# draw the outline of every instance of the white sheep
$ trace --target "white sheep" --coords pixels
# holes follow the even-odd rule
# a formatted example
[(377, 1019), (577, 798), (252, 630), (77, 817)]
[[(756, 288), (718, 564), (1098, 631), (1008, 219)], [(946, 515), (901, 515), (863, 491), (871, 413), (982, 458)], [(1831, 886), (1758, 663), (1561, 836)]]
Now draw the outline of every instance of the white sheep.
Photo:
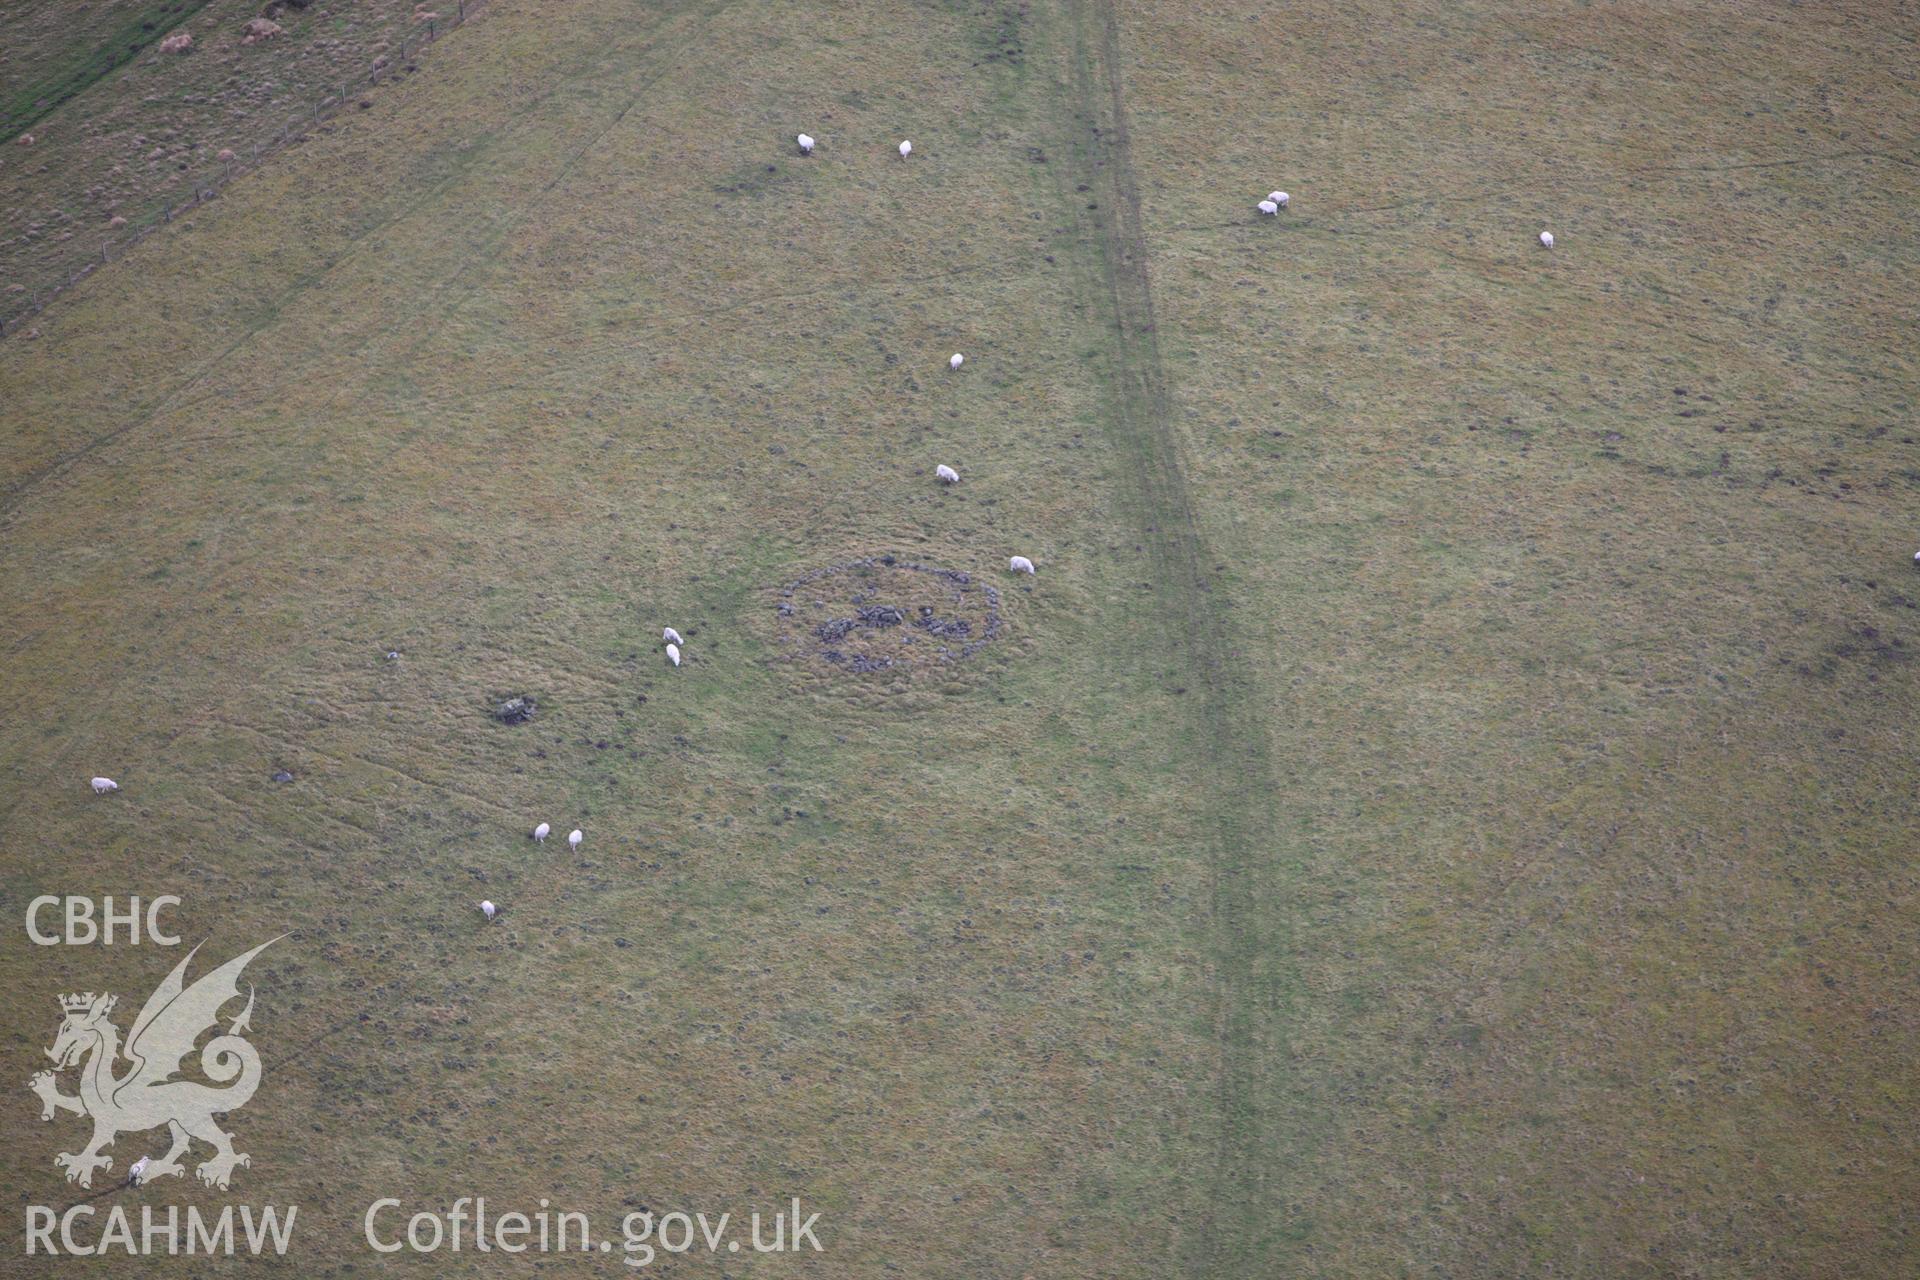
[(1021, 572), (1032, 575), (1036, 574), (1036, 569), (1034, 564), (1028, 557), (1016, 555), (1011, 557), (1009, 563), (1010, 571)]
[(549, 836), (551, 829), (550, 824), (543, 821), (534, 828), (532, 834), (532, 838), (537, 842), (544, 842)]
[(1261, 214), (1270, 216), (1275, 215), (1279, 212), (1279, 206), (1274, 202), (1270, 200), (1263, 200), (1257, 203), (1257, 209)]
[(143, 1179), (146, 1170), (150, 1163), (150, 1157), (143, 1156), (132, 1164), (129, 1169), (129, 1183), (134, 1186), (140, 1185)]
[(1551, 249), (1554, 244), (1554, 237), (1551, 232), (1544, 231), (1539, 234), (1539, 242), (1544, 248)]
[(815, 139), (806, 133), (800, 133), (797, 137), (797, 141), (800, 151), (804, 154), (810, 155), (813, 151), (815, 146)]
[(583, 832), (577, 828), (569, 833), (568, 840), (570, 850), (577, 851), (584, 838)]
[(899, 145), (898, 149), (900, 156), (904, 159), (909, 157), (912, 151), (912, 145), (910, 140), (903, 140)]
[(1287, 208), (1290, 203), (1290, 197), (1288, 193), (1277, 190), (1269, 193), (1267, 200), (1281, 209)]
[(963, 365), (965, 357), (960, 353), (955, 353), (950, 357), (949, 366), (951, 370), (957, 370)]
[(91, 779), (92, 790), (97, 794), (106, 794), (118, 790), (119, 786), (115, 781), (109, 778), (96, 776)]
[(956, 470), (946, 464), (941, 464), (936, 467), (936, 476), (943, 483), (949, 485), (959, 483), (960, 477)]
[(666, 653), (670, 661), (676, 668), (681, 665), (681, 651), (678, 645), (673, 643), (668, 643), (665, 648)]
[(496, 918), (498, 908), (491, 900), (482, 900), (479, 906), (482, 913), (486, 920), (490, 922)]
[(680, 633), (675, 629), (671, 627), (666, 627), (663, 631), (663, 640), (675, 644), (683, 644), (684, 640)]

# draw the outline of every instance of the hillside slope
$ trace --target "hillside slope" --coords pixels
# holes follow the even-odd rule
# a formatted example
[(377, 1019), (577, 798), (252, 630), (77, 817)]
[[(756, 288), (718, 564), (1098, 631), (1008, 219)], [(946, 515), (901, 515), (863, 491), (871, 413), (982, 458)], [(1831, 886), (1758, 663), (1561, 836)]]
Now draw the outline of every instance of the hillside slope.
[[(179, 932), (216, 961), (291, 929), (255, 966), (266, 1086), (230, 1123), (253, 1158), (228, 1195), (173, 1181), (138, 1193), (166, 1203), (299, 1203), (301, 1270), (418, 1266), (366, 1250), (359, 1217), (374, 1198), (576, 1208), (609, 1225), (631, 1208), (763, 1211), (796, 1195), (821, 1213), (826, 1256), (777, 1264), (849, 1276), (1904, 1274), (1913, 1161), (1914, 645), (1913, 99), (1898, 79), (1845, 76), (1898, 63), (1900, 33), (1845, 15), (1612, 6), (1551, 24), (1488, 5), (1271, 11), (1262, 7), (496, 4), (407, 80), (83, 283), (0, 355), (0, 690), (0, 895), (16, 921), (37, 893), (180, 893)], [(178, 957), (161, 950), (44, 949), (0, 947), (6, 1062), (20, 1080), (44, 1065), (62, 991), (111, 988), (134, 1008)], [(995, 588), (992, 640), (962, 660), (942, 637), (824, 639), (812, 616), (949, 598), (915, 564)], [(22, 1204), (77, 1200), (51, 1163), (79, 1125), (63, 1116), (0, 1157)], [(527, 839), (538, 821), (586, 832), (580, 853)], [(846, 652), (885, 639), (897, 666), (861, 674)], [(514, 693), (540, 703), (521, 726), (488, 714)], [(686, 634), (687, 665), (665, 665), (661, 626)], [(1294, 194), (1282, 219), (1251, 211), (1274, 185)]]

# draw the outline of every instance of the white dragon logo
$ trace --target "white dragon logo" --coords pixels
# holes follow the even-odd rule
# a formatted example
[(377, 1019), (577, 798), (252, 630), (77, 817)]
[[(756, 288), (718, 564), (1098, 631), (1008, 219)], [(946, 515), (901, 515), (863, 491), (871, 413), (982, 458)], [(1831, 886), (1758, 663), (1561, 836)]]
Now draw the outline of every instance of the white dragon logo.
[[(54, 1161), (70, 1181), (89, 1188), (94, 1171), (112, 1168), (112, 1158), (101, 1153), (119, 1134), (167, 1126), (173, 1145), (160, 1160), (148, 1160), (140, 1175), (142, 1181), (184, 1173), (179, 1160), (195, 1137), (216, 1148), (214, 1156), (197, 1167), (196, 1174), (207, 1185), (226, 1190), (235, 1166), (250, 1165), (250, 1156), (234, 1151), (231, 1137), (212, 1118), (236, 1110), (253, 1097), (262, 1076), (258, 1050), (240, 1034), (249, 1030), (254, 996), (250, 986), (245, 1010), (199, 1052), (200, 1071), (219, 1088), (176, 1076), (203, 1032), (218, 1029), (219, 1009), (239, 995), (238, 978), (248, 963), (277, 938), (251, 950), (185, 986), (183, 976), (198, 947), (189, 952), (145, 1002), (122, 1049), (119, 1029), (107, 1019), (118, 997), (90, 992), (61, 997), (64, 1018), (48, 1055), (57, 1068), (32, 1076), (28, 1087), (41, 1098), (43, 1122), (64, 1110), (93, 1118), (93, 1138), (83, 1152), (58, 1154)], [(80, 1065), (79, 1094), (61, 1094), (56, 1071)], [(132, 1064), (122, 1075), (114, 1072), (121, 1058)]]

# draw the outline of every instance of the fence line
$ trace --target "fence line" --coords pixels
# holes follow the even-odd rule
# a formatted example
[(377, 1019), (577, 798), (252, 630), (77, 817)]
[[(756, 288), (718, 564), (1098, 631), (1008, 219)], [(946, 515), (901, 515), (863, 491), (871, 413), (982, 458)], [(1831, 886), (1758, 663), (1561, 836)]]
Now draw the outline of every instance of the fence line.
[[(195, 208), (216, 196), (220, 188), (299, 140), (306, 130), (331, 117), (355, 97), (354, 88), (362, 82), (357, 78), (343, 82), (337, 92), (331, 89), (310, 106), (291, 116), (269, 140), (253, 142), (250, 156), (237, 155), (209, 180), (197, 183), (191, 197), (177, 202), (169, 197), (158, 212), (142, 224), (102, 242), (99, 256), (68, 268), (64, 279), (29, 293), (27, 303), (11, 314), (0, 317), (0, 339), (16, 333), (27, 318), (41, 313), (52, 300), (92, 274), (98, 267), (123, 254), (161, 227), (170, 224), (176, 214)], [(402, 35), (398, 50), (374, 59), (364, 83), (376, 84), (404, 64), (411, 51), (415, 55), (438, 38), (439, 26), (451, 32), (484, 7), (488, 0), (454, 0), (454, 14), (449, 22), (438, 17)]]

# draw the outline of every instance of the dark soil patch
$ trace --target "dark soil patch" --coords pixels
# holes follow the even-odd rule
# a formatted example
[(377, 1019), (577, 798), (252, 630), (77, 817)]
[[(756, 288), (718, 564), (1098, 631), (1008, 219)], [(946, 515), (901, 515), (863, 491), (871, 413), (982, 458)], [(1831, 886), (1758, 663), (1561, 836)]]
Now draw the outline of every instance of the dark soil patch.
[(522, 695), (510, 698), (498, 704), (494, 711), (494, 717), (503, 724), (513, 725), (523, 723), (533, 718), (537, 710), (537, 701), (533, 697)]
[(775, 645), (782, 659), (858, 675), (942, 666), (971, 658), (999, 635), (1002, 625), (1000, 591), (969, 573), (887, 555), (859, 558), (818, 568), (779, 588), (775, 597)]

